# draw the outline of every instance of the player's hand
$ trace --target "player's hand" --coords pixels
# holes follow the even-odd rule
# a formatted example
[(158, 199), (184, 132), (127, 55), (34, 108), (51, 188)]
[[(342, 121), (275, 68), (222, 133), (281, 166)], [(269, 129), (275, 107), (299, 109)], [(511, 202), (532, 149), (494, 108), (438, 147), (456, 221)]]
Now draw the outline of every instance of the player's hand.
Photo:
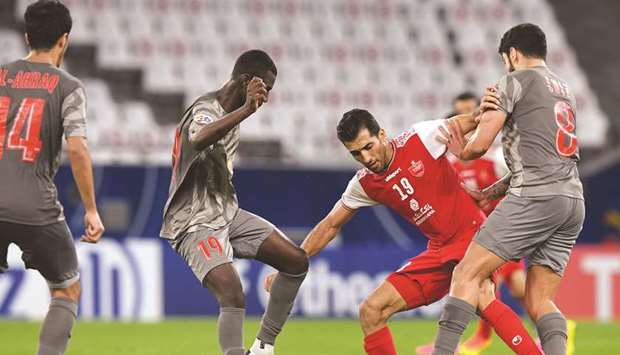
[(476, 189), (472, 189), (468, 187), (465, 183), (461, 182), (461, 187), (475, 200), (477, 204), (480, 208), (485, 209), (488, 207), (491, 202), (491, 201), (487, 195), (482, 191)]
[(264, 283), (264, 290), (270, 293), (273, 282), (278, 273), (277, 272), (273, 272), (266, 277)]
[(246, 112), (253, 113), (264, 103), (268, 101), (268, 93), (267, 88), (265, 84), (261, 78), (257, 77), (253, 77), (250, 81), (247, 86), (246, 93), (246, 100), (244, 106)]
[(93, 211), (91, 212), (86, 212), (84, 217), (85, 233), (81, 237), (81, 241), (89, 243), (97, 243), (101, 237), (105, 229), (103, 225), (99, 215), (97, 211)]
[(499, 110), (501, 105), (500, 101), (500, 97), (495, 87), (491, 86), (486, 88), (484, 95), (481, 100), (479, 108), (480, 111), (483, 112), (490, 110)]
[(462, 152), (467, 142), (461, 129), (459, 124), (454, 120), (448, 119), (445, 125), (439, 127), (440, 134), (435, 138), (441, 143), (446, 145), (449, 151), (457, 157), (460, 158)]

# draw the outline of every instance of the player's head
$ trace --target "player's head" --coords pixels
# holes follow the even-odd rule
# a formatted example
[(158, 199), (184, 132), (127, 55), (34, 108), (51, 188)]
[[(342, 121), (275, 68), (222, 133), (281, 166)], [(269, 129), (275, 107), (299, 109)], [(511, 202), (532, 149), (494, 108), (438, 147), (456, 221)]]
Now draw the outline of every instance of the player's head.
[(54, 57), (57, 66), (60, 66), (68, 45), (68, 36), (72, 27), (72, 19), (68, 8), (59, 1), (53, 0), (40, 0), (28, 6), (24, 15), (26, 42), (33, 51), (44, 52), (50, 52)]
[(526, 59), (536, 59), (545, 60), (547, 53), (547, 46), (546, 37), (541, 28), (536, 25), (529, 23), (525, 23), (516, 26), (507, 31), (503, 36), (500, 42), (499, 49), (499, 53), (502, 57), (506, 70), (511, 72), (517, 69), (522, 69)]
[(339, 139), (349, 151), (355, 159), (367, 168), (374, 172), (380, 172), (384, 170), (389, 163), (388, 148), (389, 144), (385, 130), (381, 128), (371, 113), (362, 109), (352, 109), (343, 115), (337, 126), (337, 134)]
[(478, 105), (478, 100), (476, 95), (471, 92), (467, 91), (460, 94), (453, 99), (452, 106), (454, 114), (453, 115), (467, 114), (475, 111)]
[(262, 50), (255, 49), (249, 50), (241, 54), (236, 61), (232, 73), (232, 79), (240, 85), (242, 98), (245, 102), (245, 96), (247, 85), (253, 77), (257, 77), (261, 78), (267, 87), (268, 93), (274, 86), (277, 74), (277, 69), (275, 64), (268, 54)]

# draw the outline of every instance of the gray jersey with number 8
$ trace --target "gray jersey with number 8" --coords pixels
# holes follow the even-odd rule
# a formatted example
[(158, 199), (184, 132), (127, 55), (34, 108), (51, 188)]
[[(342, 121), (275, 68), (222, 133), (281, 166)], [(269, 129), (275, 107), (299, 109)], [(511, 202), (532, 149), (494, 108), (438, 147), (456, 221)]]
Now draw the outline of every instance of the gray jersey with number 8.
[(512, 174), (509, 192), (517, 196), (528, 197), (560, 195), (574, 198), (583, 199), (583, 191), (577, 168), (579, 157), (579, 151), (576, 133), (576, 103), (575, 98), (567, 84), (544, 66), (512, 72), (502, 77), (497, 85), (502, 110), (506, 112), (508, 116), (504, 125), (502, 141), (505, 159)]

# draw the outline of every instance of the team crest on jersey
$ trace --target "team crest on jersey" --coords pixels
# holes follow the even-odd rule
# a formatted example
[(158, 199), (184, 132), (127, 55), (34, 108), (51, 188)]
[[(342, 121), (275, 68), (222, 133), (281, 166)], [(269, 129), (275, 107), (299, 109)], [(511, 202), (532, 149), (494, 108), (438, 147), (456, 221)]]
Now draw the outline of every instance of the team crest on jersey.
[(395, 144), (397, 148), (400, 148), (404, 146), (408, 141), (415, 133), (414, 129), (410, 128), (403, 132), (398, 136), (394, 139)]
[(411, 165), (408, 169), (409, 173), (411, 173), (414, 177), (418, 178), (423, 176), (425, 172), (424, 163), (420, 160), (421, 161), (411, 161)]
[(216, 120), (205, 112), (198, 111), (200, 112), (196, 112), (193, 116), (193, 119), (196, 123), (201, 124), (208, 124), (215, 121)]
[(418, 201), (413, 198), (410, 201), (410, 207), (414, 212), (418, 211), (420, 207)]

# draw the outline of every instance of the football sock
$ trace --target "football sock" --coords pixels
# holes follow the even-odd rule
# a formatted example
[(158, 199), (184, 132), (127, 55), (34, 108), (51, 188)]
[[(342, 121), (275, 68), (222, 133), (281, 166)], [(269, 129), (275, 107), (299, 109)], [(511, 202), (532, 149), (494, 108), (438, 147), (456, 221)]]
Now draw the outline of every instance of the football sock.
[(277, 336), (281, 331), (283, 326), (287, 320), (289, 316), (299, 289), (306, 276), (306, 273), (295, 275), (279, 272), (273, 282), (270, 293), (269, 301), (261, 322), (261, 327), (258, 333), (257, 338), (265, 343), (273, 345)]
[(523, 325), (521, 320), (507, 305), (496, 299), (487, 306), (482, 312), (482, 317), (488, 321), (493, 327), (497, 335), (518, 355), (541, 355), (535, 343)]
[(368, 355), (397, 355), (390, 330), (387, 326), (386, 326), (366, 336), (364, 340), (364, 349)]
[(51, 300), (48, 312), (41, 328), (39, 339), (39, 346), (37, 355), (61, 355), (65, 353), (70, 336), (74, 321), (77, 315), (78, 304), (67, 298), (54, 297)]
[(245, 313), (245, 309), (241, 308), (227, 307), (221, 307), (218, 319), (218, 329), (219, 341), (222, 352), (223, 355), (244, 355), (243, 340), (243, 324)]
[(567, 324), (566, 320), (562, 314), (558, 312), (552, 312), (543, 316), (536, 322), (536, 326), (541, 342), (544, 351), (546, 355), (566, 355), (567, 335)]
[(476, 316), (475, 307), (463, 300), (449, 296), (439, 321), (439, 328), (435, 342), (433, 355), (453, 355), (457, 348), (460, 338), (470, 321)]

